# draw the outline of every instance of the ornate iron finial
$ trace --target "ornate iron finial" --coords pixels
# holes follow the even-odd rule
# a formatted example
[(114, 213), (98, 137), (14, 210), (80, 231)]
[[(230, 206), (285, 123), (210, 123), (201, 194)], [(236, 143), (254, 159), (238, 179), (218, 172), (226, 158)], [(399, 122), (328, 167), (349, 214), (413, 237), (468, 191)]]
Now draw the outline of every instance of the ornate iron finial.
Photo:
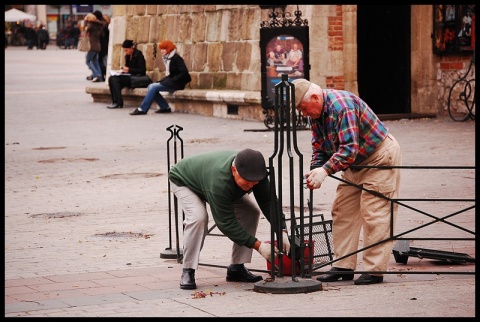
[(269, 14), (270, 21), (261, 21), (261, 27), (268, 27), (272, 28), (277, 27), (302, 26), (308, 26), (308, 22), (307, 19), (301, 19), (302, 13), (298, 8), (297, 4), (297, 9), (294, 13), (295, 17), (296, 18), (292, 19), (292, 14), (285, 11), (287, 5), (278, 6), (281, 11), (276, 11), (277, 6), (273, 6), (263, 5), (258, 5), (262, 9), (270, 9), (272, 10)]

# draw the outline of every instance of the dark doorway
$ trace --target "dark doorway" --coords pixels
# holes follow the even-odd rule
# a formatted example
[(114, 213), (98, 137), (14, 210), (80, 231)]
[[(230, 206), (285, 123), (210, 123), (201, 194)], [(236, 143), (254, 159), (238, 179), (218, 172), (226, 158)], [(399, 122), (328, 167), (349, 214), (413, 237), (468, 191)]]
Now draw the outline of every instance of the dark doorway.
[(373, 109), (376, 114), (402, 114), (411, 112), (410, 89), (410, 66), (411, 62), (410, 55), (411, 50), (410, 43), (411, 36), (410, 31), (410, 5), (357, 5), (358, 79), (359, 96)]

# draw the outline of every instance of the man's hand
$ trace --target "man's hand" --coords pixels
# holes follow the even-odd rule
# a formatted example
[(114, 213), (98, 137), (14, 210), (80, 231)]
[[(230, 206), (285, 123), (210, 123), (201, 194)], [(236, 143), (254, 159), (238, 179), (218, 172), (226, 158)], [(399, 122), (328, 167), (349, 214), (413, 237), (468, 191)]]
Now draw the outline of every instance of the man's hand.
[(328, 175), (326, 171), (322, 167), (311, 170), (309, 173), (306, 174), (306, 182), (309, 189), (316, 189), (320, 188), (323, 182)]
[[(254, 250), (255, 248), (266, 260), (270, 262), (271, 260), (271, 244), (263, 243), (257, 240), (255, 244), (260, 243), (258, 247), (258, 248), (254, 246)], [(277, 256), (277, 254), (278, 250), (275, 246), (274, 260)]]
[(284, 230), (283, 229), (282, 234), (283, 250), (284, 254), (288, 254), (290, 250), (290, 244), (287, 232), (288, 231)]

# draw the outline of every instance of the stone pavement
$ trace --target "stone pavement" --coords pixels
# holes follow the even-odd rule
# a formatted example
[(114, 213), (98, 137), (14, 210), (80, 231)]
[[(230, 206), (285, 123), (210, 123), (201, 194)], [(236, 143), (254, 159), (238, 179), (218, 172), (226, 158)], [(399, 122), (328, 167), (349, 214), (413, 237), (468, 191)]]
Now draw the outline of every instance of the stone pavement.
[[(321, 291), (295, 294), (272, 294), (253, 291), (253, 285), (224, 281), (232, 244), (224, 237), (208, 236), (200, 258), (203, 264), (196, 272), (198, 291), (208, 296), (196, 298), (200, 293), (178, 289), (182, 266), (174, 259), (161, 258), (160, 253), (170, 247), (167, 172), (167, 139), (171, 136), (166, 127), (177, 125), (184, 129), (180, 132), (186, 156), (215, 149), (256, 148), (269, 157), (273, 151), (274, 133), (251, 131), (265, 128), (262, 122), (242, 121), (176, 113), (155, 115), (153, 106), (147, 116), (129, 116), (132, 106), (110, 111), (85, 93), (89, 72), (82, 52), (51, 47), (44, 51), (27, 51), (25, 47), (8, 47), (5, 54), (5, 317), (475, 317), (475, 263), (452, 263), (424, 258), (411, 257), (406, 264), (397, 264), (392, 256), (383, 284), (355, 286), (352, 281), (323, 283)], [(402, 169), (401, 199), (427, 199), (427, 201), (404, 201), (411, 207), (400, 207), (396, 233), (426, 226), (420, 231), (413, 231), (401, 237), (421, 238), (444, 237), (448, 240), (414, 240), (412, 246), (475, 255), (475, 241), (459, 241), (454, 238), (475, 237), (475, 208), (453, 217), (448, 215), (473, 204), (431, 201), (435, 198), (475, 199), (475, 170), (443, 168), (439, 169)], [(410, 166), (475, 166), (475, 122), (456, 123), (447, 118), (385, 121), (402, 147), (403, 164)], [(314, 191), (313, 208), (328, 219), (337, 181), (329, 177), (320, 190)], [(298, 146), (304, 157), (304, 169), (308, 169), (310, 153), (310, 131), (298, 131)], [(254, 251), (252, 262), (246, 266), (269, 278), (264, 259)], [(257, 238), (268, 241), (270, 232), (266, 220), (262, 218)], [(432, 216), (447, 217), (455, 226), (439, 223), (429, 225)], [(290, 277), (276, 278), (276, 283), (289, 281)], [(357, 270), (362, 271), (361, 255)], [(285, 181), (289, 171), (284, 171)]]

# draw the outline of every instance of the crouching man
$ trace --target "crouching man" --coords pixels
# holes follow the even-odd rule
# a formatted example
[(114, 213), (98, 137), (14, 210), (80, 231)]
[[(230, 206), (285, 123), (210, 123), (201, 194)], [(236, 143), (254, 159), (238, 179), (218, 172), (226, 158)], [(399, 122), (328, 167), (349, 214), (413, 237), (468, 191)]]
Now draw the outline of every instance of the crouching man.
[[(173, 166), (169, 172), (169, 178), (172, 190), (185, 214), (183, 246), (183, 268), (180, 284), (180, 289), (196, 289), (195, 272), (198, 267), (200, 254), (208, 231), (208, 215), (206, 206), (208, 202), (215, 223), (220, 231), (234, 243), (229, 266), (227, 270), (226, 280), (236, 282), (256, 282), (262, 280), (262, 276), (253, 275), (243, 264), (251, 262), (253, 248), (257, 251), (267, 260), (271, 261), (271, 245), (267, 243), (262, 243), (255, 237), (261, 211), (270, 222), (270, 184), (264, 158), (261, 152), (250, 149), (245, 149), (240, 151), (215, 151), (184, 158)], [(290, 249), (284, 215), (282, 221), (282, 250), (287, 254)], [(253, 192), (253, 198), (249, 195)]]

